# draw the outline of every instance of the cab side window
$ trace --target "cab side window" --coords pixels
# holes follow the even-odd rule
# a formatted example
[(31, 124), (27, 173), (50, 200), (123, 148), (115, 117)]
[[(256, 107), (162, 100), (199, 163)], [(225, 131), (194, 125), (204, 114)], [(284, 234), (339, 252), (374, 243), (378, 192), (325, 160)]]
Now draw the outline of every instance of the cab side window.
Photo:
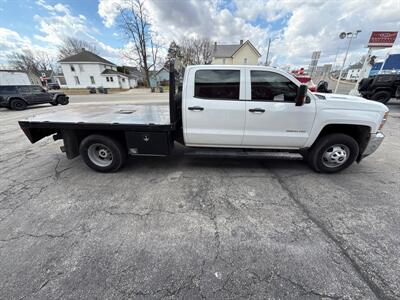
[(206, 99), (219, 100), (239, 100), (240, 84), (240, 70), (198, 70), (195, 74), (195, 86), (194, 97)]
[(25, 94), (30, 93), (30, 87), (28, 86), (20, 86), (18, 89), (20, 93), (24, 93)]
[(39, 86), (32, 86), (31, 89), (32, 87), (32, 92), (35, 93), (41, 93), (43, 92), (43, 88)]
[(0, 86), (0, 94), (16, 94), (17, 92), (17, 90), (15, 86)]
[(251, 71), (251, 100), (262, 101), (287, 102), (295, 102), (297, 91), (297, 85), (295, 84), (287, 78), (279, 74), (273, 72), (263, 71)]

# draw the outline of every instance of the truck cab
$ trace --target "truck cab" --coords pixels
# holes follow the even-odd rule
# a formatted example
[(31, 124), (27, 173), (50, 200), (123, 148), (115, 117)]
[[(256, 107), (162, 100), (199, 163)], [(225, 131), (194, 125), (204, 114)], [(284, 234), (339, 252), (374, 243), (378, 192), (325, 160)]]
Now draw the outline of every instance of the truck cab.
[(115, 171), (121, 167), (127, 155), (167, 155), (171, 153), (175, 141), (191, 149), (212, 151), (224, 149), (224, 153), (240, 154), (280, 152), (299, 153), (315, 171), (331, 173), (342, 170), (372, 153), (378, 148), (384, 137), (381, 130), (387, 118), (388, 110), (386, 106), (380, 103), (353, 96), (312, 93), (292, 75), (279, 69), (261, 66), (237, 65), (203, 65), (186, 67), (182, 85), (181, 101), (176, 102), (174, 76), (170, 76), (170, 94), (169, 107), (144, 105), (120, 108), (116, 107), (98, 109), (91, 107), (91, 111), (75, 111), (69, 115), (66, 111), (61, 115), (51, 114), (19, 122), (22, 128), (33, 143), (47, 135), (55, 134), (56, 139), (64, 139), (63, 149), (69, 158), (81, 155), (88, 166), (98, 171), (104, 172)]

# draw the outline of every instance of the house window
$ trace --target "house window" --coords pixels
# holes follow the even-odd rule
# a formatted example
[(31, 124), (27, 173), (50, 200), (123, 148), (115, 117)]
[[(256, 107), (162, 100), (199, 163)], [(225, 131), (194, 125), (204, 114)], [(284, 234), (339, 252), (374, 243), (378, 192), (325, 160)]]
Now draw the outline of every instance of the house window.
[(79, 68), (80, 72), (83, 72), (84, 70), (83, 65), (79, 64)]
[(109, 82), (110, 81), (108, 76), (107, 78), (106, 76), (106, 81)]
[(72, 72), (75, 72), (74, 64), (73, 66), (71, 63), (70, 68)]
[(194, 96), (198, 98), (221, 100), (235, 100), (239, 99), (240, 81), (240, 70), (198, 70), (195, 74), (195, 89)]
[(110, 81), (113, 82), (113, 77), (110, 77)]
[(225, 64), (226, 64), (226, 60), (227, 59), (223, 58), (222, 63)]
[(263, 71), (251, 71), (251, 99), (257, 101), (277, 101), (294, 102), (297, 94), (297, 86), (291, 81), (287, 78), (279, 74), (271, 72)]
[(125, 80), (126, 79), (122, 78), (122, 82), (125, 82)]
[(91, 84), (95, 84), (95, 80), (93, 76), (90, 76)]
[(78, 76), (74, 76), (75, 81), (76, 85), (80, 85), (79, 77)]
[(247, 58), (244, 58), (244, 64), (247, 64)]

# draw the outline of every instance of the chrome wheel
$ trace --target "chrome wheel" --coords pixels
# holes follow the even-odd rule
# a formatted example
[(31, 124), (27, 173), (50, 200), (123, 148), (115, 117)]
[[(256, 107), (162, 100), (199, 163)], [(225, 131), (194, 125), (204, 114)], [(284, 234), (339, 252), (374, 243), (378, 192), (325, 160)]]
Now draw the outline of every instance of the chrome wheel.
[(109, 148), (103, 144), (97, 143), (93, 143), (95, 144), (90, 145), (88, 149), (88, 156), (91, 161), (98, 166), (105, 167), (111, 165), (113, 161), (113, 157), (111, 152)]
[(335, 168), (342, 165), (346, 162), (350, 155), (350, 150), (346, 145), (340, 144), (336, 144), (331, 146), (326, 149), (322, 156), (322, 162), (326, 167), (331, 168)]

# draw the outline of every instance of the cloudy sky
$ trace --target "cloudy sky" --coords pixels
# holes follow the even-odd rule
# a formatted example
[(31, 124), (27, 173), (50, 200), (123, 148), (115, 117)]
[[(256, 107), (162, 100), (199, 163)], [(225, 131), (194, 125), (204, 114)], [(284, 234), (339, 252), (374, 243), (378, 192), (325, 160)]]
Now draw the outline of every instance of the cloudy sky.
[[(272, 38), (271, 49), (272, 64), (279, 66), (290, 64), (296, 66), (308, 65), (313, 50), (322, 50), (320, 63), (332, 63), (339, 50), (338, 62), (345, 50), (345, 41), (338, 38), (339, 32), (362, 30), (352, 46), (348, 63), (358, 62), (361, 55), (366, 54), (365, 46), (372, 30), (400, 30), (400, 0), (274, 0), (146, 0), (145, 4), (151, 18), (152, 30), (157, 33), (166, 50), (170, 41), (188, 37), (207, 37), (219, 43), (238, 43), (240, 39), (250, 40), (263, 56), (264, 62), (269, 38)], [(64, 37), (69, 36), (80, 38), (96, 45), (102, 56), (116, 63), (123, 63), (120, 54), (126, 43), (115, 23), (118, 12), (117, 7), (124, 4), (126, 0), (0, 0), (0, 65), (7, 65), (6, 54), (23, 49), (44, 50), (55, 56), (59, 45)], [(391, 53), (400, 53), (400, 35)], [(384, 50), (376, 53), (382, 56), (388, 51)]]

